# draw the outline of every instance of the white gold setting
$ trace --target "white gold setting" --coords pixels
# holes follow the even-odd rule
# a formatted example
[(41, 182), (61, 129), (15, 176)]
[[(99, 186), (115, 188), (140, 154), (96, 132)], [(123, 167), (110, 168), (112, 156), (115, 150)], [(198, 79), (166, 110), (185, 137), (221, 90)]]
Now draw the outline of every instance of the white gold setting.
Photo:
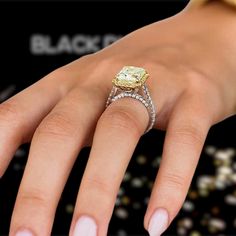
[(154, 125), (156, 120), (156, 113), (155, 108), (148, 89), (145, 83), (149, 76), (145, 69), (139, 67), (129, 66), (125, 66), (116, 76), (112, 81), (113, 85), (113, 87), (109, 95), (106, 103), (106, 107), (108, 107), (111, 103), (123, 98), (132, 98), (137, 100), (143, 104), (146, 108), (148, 112), (149, 116), (149, 123), (147, 128), (145, 132), (146, 133), (153, 128)]

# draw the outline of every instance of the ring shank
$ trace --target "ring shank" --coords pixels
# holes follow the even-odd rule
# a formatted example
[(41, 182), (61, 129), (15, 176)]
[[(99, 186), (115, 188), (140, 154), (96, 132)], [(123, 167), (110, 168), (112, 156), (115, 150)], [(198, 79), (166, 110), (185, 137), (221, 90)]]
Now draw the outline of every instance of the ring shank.
[(142, 93), (143, 94), (140, 94), (137, 92), (133, 90), (129, 91), (125, 91), (120, 89), (115, 86), (114, 85), (109, 95), (106, 103), (106, 107), (107, 107), (112, 103), (120, 99), (125, 98), (132, 98), (137, 100), (143, 104), (146, 108), (148, 112), (149, 116), (149, 123), (145, 132), (146, 133), (152, 129), (155, 124), (156, 120), (156, 113), (155, 108), (148, 89), (146, 85), (145, 84), (141, 87)]

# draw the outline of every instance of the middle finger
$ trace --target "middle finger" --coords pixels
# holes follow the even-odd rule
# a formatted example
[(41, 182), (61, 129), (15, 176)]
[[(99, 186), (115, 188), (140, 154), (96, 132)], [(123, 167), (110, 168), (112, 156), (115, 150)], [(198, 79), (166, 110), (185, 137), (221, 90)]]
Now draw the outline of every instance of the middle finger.
[(45, 236), (50, 234), (55, 212), (59, 199), (66, 181), (76, 158), (81, 148), (85, 145), (85, 141), (88, 133), (92, 132), (98, 118), (104, 108), (104, 98), (102, 98), (101, 92), (76, 88), (69, 93), (65, 99), (60, 102), (42, 122), (36, 131), (33, 138), (30, 150), (29, 157), (16, 201), (11, 224), (10, 235), (19, 235), (23, 236), (36, 235)]

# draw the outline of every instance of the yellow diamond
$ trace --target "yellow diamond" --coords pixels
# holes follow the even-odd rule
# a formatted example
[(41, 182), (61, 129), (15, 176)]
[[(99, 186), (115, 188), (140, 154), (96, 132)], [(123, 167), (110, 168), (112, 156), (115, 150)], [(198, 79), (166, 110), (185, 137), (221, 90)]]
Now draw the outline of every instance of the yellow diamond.
[(124, 89), (134, 89), (140, 87), (144, 84), (147, 79), (149, 75), (147, 73), (145, 69), (138, 67), (130, 66), (126, 66), (122, 68), (122, 69), (116, 76), (112, 81), (115, 86)]

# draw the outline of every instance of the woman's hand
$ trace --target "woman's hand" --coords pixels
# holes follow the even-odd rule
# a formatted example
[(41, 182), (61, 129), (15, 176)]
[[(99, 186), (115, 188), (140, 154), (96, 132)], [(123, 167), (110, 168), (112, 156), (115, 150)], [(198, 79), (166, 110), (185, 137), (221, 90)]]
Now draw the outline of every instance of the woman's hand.
[(70, 231), (71, 236), (81, 236), (106, 235), (108, 225), (113, 209), (119, 187), (135, 146), (147, 127), (149, 117), (145, 107), (135, 100), (130, 98), (121, 99), (113, 103), (105, 110), (105, 103), (112, 86), (111, 80), (124, 65), (131, 65), (143, 67), (149, 72), (150, 78), (147, 83), (157, 110), (157, 122), (154, 128), (167, 130), (161, 165), (154, 186), (145, 217), (144, 224), (152, 236), (160, 235), (168, 226), (180, 209), (184, 200), (197, 164), (209, 128), (214, 124), (236, 113), (236, 46), (235, 42), (236, 28), (236, 13), (231, 9), (218, 2), (214, 2), (199, 9), (184, 10), (175, 16), (160, 22), (150, 25), (132, 33), (111, 46), (95, 54), (80, 59), (53, 72), (35, 84), (0, 105), (0, 135), (2, 142), (0, 149), (0, 176), (3, 174), (16, 150), (21, 143), (32, 141), (28, 160), (17, 198), (11, 224), (10, 235), (25, 236), (35, 235), (42, 236), (50, 235), (56, 208), (64, 186), (80, 149), (93, 143), (88, 163), (81, 183)]

